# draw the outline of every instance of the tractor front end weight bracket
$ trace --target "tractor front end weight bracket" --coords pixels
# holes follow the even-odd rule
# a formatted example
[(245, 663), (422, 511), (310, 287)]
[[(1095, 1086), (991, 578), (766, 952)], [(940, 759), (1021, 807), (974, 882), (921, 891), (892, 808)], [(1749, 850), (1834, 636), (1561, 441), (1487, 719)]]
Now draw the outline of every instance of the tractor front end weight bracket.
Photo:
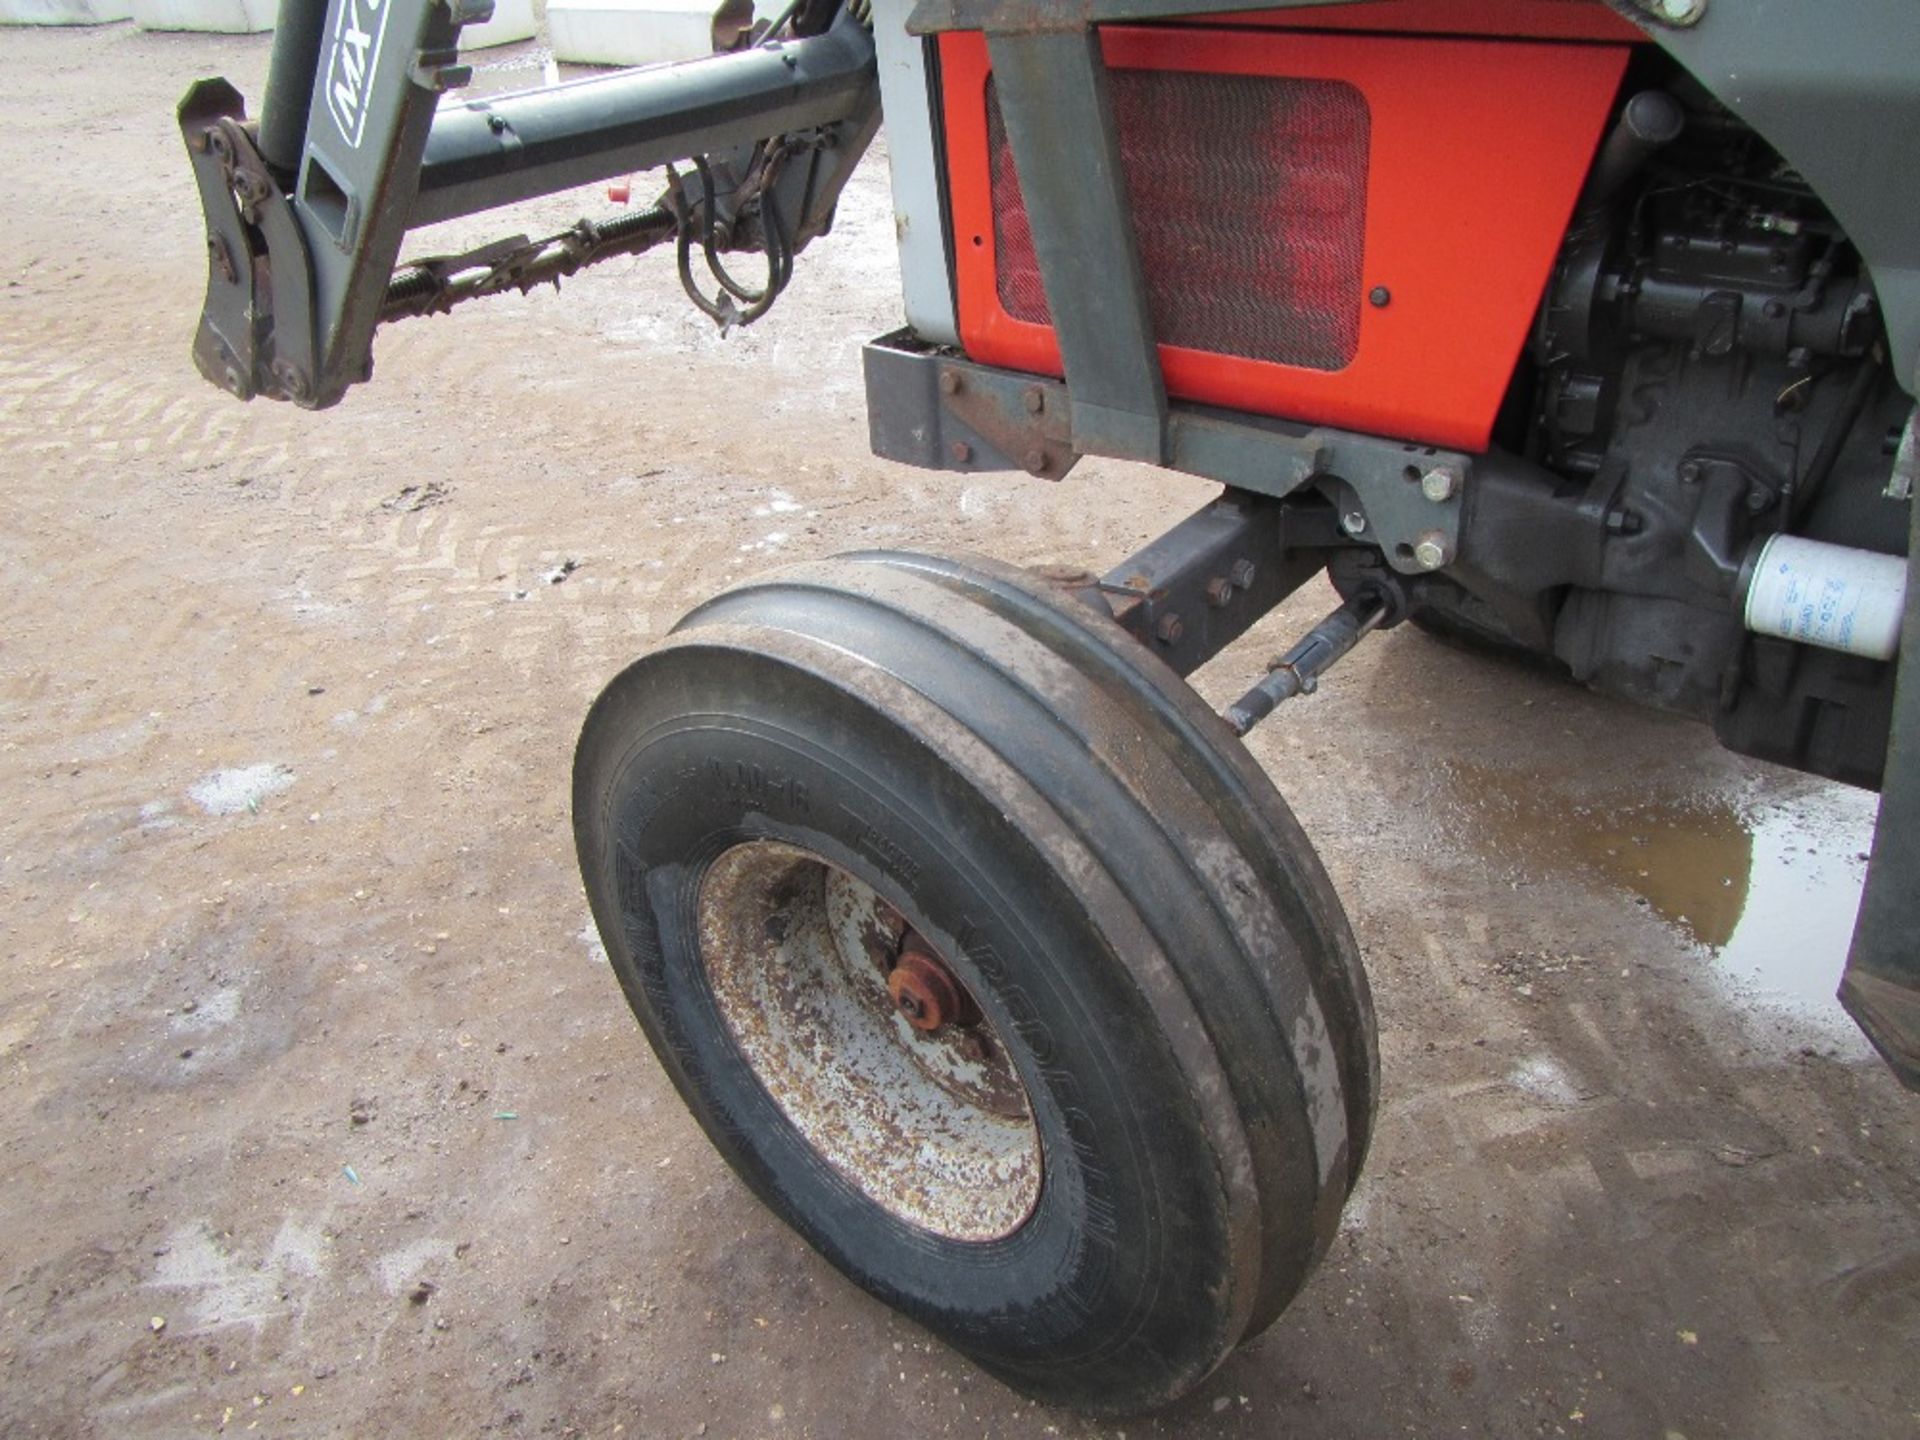
[[(1165, 467), (1219, 482), (1237, 492), (1329, 507), (1339, 529), (1325, 543), (1378, 550), (1386, 568), (1411, 582), (1446, 567), (1458, 554), (1476, 458), (1463, 452), (1174, 402), (1167, 415)], [(1060, 480), (1081, 457), (1076, 445), (1079, 399), (1070, 382), (986, 366), (898, 331), (871, 341), (863, 350), (871, 445), (875, 454), (922, 468), (963, 472), (1022, 470), (1041, 478)]]

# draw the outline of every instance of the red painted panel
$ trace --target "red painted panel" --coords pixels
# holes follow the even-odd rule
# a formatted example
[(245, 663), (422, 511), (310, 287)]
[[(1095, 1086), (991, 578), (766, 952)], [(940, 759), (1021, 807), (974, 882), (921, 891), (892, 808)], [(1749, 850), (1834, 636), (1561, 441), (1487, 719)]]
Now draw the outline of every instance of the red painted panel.
[[(1110, 68), (1337, 81), (1358, 88), (1369, 109), (1370, 131), (1357, 344), (1342, 369), (1317, 369), (1164, 344), (1159, 347), (1168, 391), (1186, 399), (1458, 448), (1483, 449), (1625, 67), (1626, 47), (1293, 32), (1117, 27), (1101, 32)], [(1063, 373), (1051, 326), (1011, 316), (1002, 304), (996, 258), (985, 41), (976, 34), (947, 34), (941, 44), (962, 343), (972, 359), (1035, 373)], [(1221, 134), (1220, 146), (1272, 147), (1280, 137)], [(1251, 207), (1262, 196), (1222, 194), (1207, 202)], [(1376, 286), (1391, 293), (1384, 308), (1365, 303)], [(1241, 290), (1243, 303), (1257, 303), (1258, 283)]]
[(1647, 35), (1598, 0), (1372, 0), (1368, 3), (1319, 5), (1209, 16), (1193, 22), (1218, 28), (1227, 25), (1293, 29), (1308, 28), (1601, 41), (1628, 43), (1645, 40)]

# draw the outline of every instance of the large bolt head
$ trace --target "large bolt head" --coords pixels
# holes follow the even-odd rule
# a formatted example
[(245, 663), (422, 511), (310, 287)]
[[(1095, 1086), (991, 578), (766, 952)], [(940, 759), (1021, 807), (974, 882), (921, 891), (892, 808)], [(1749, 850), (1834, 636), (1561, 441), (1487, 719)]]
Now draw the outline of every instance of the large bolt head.
[(1452, 560), (1452, 544), (1442, 532), (1428, 531), (1418, 537), (1413, 548), (1414, 559), (1421, 569), (1427, 571), (1440, 570)]
[(1345, 512), (1341, 517), (1340, 522), (1343, 530), (1351, 536), (1359, 536), (1367, 530), (1367, 519), (1363, 511), (1356, 509)]
[(1432, 503), (1443, 503), (1452, 498), (1456, 492), (1458, 485), (1457, 477), (1452, 471), (1441, 468), (1435, 468), (1425, 472), (1420, 481), (1423, 496)]

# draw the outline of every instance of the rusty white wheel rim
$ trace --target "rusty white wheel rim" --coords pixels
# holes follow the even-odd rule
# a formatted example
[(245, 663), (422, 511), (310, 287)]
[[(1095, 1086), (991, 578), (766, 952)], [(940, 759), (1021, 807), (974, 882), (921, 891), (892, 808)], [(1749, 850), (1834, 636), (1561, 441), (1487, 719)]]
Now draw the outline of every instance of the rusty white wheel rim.
[(703, 878), (698, 899), (701, 958), (719, 1011), (748, 1066), (794, 1127), (823, 1159), (873, 1201), (904, 1221), (949, 1239), (978, 1243), (1003, 1238), (1023, 1225), (1039, 1199), (1043, 1164), (1029, 1097), (1003, 1046), (986, 1021), (916, 1031), (888, 986), (888, 965), (897, 962), (905, 922), (870, 887), (812, 853), (784, 843), (755, 840), (722, 853)]

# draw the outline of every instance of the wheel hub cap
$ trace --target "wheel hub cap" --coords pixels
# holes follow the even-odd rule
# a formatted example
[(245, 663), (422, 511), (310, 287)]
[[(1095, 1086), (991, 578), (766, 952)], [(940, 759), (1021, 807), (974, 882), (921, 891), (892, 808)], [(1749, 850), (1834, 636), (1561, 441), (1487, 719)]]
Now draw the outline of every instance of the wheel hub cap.
[(980, 1242), (1010, 1235), (1031, 1215), (1041, 1189), (1042, 1155), (1028, 1095), (1004, 1047), (946, 960), (870, 887), (806, 849), (758, 840), (733, 847), (714, 861), (700, 887), (699, 928), (702, 959), (717, 1007), (748, 1067), (807, 1143), (842, 1176), (897, 1217), (949, 1239)]

